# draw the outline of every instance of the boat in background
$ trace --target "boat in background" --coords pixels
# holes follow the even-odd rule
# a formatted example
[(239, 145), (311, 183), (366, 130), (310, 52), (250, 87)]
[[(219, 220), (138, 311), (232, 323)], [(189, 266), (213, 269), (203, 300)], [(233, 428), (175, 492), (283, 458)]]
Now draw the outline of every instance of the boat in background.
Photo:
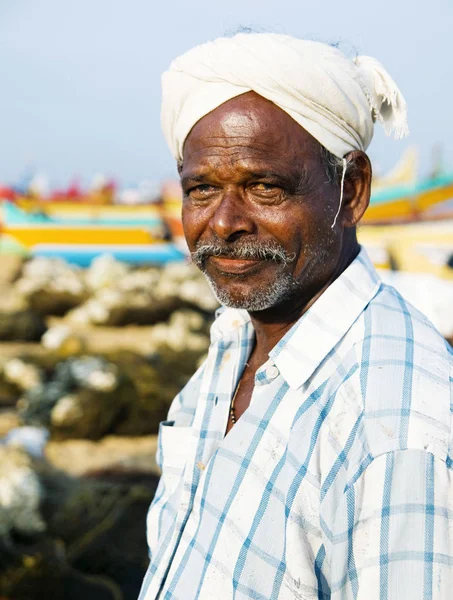
[(180, 250), (188, 255), (188, 249), (184, 234), (181, 215), (182, 211), (182, 191), (179, 182), (175, 181), (165, 182), (162, 188), (162, 217), (169, 232), (171, 239)]
[[(28, 212), (9, 201), (3, 201), (0, 208), (2, 227), (2, 234), (9, 244), (3, 244), (4, 248), (19, 248), (33, 256), (59, 257), (83, 267), (88, 266), (96, 256), (107, 253), (122, 261), (139, 264), (163, 264), (167, 262), (183, 260), (186, 256), (175, 244), (169, 241), (165, 224), (156, 207), (87, 207), (96, 211), (96, 219), (90, 218), (90, 213), (85, 213), (75, 210), (71, 215), (61, 218), (50, 216), (48, 212), (37, 211)], [(69, 206), (68, 214), (73, 207)], [(120, 208), (125, 210), (114, 210)]]
[(1, 218), (3, 232), (17, 240), (22, 245), (27, 248), (32, 248), (38, 244), (97, 244), (106, 245), (113, 244), (117, 245), (132, 244), (149, 244), (160, 241), (147, 224), (120, 222), (106, 223), (101, 219), (97, 222), (86, 220), (54, 219), (43, 213), (29, 214), (8, 201), (4, 201), (1, 208), (2, 214)]
[(157, 237), (165, 237), (165, 229), (160, 206), (155, 205), (134, 207), (122, 205), (116, 205), (106, 206), (65, 203), (49, 203), (45, 205), (24, 205), (20, 203), (14, 203), (4, 200), (0, 205), (0, 220), (8, 225), (13, 226), (24, 224), (51, 224), (65, 226), (101, 226), (137, 226), (146, 227)]
[(372, 193), (370, 205), (362, 219), (363, 224), (376, 224), (407, 223), (417, 221), (453, 218), (453, 173), (441, 175), (415, 184), (403, 185), (392, 188), (379, 190)]
[(427, 222), (417, 222), (399, 225), (360, 226), (358, 230), (359, 241), (367, 250), (374, 265), (381, 269), (411, 273), (417, 273), (430, 274), (445, 280), (453, 280), (453, 219)]
[(397, 224), (448, 218), (453, 218), (453, 173), (444, 172), (438, 152), (433, 157), (433, 163), (430, 176), (420, 180), (417, 173), (419, 160), (417, 147), (410, 146), (405, 151), (396, 165), (387, 173), (383, 175), (373, 175), (370, 205), (360, 223), (373, 225), (398, 223)]
[[(4, 199), (0, 219), (3, 224), (3, 232), (10, 241), (9, 245), (40, 256), (58, 256), (85, 266), (98, 254), (107, 252), (124, 261), (140, 263), (182, 260), (188, 253), (181, 220), (182, 196), (179, 182), (173, 181), (166, 182), (158, 189), (147, 184), (120, 192), (112, 181), (100, 178), (85, 192), (76, 184), (71, 184), (68, 189), (45, 195), (36, 177), (32, 182), (15, 188), (0, 185), (0, 194)], [(376, 266), (391, 270), (399, 269), (411, 272), (431, 272), (442, 278), (451, 278), (450, 257), (453, 253), (453, 174), (440, 174), (417, 183), (417, 152), (410, 147), (395, 167), (386, 175), (374, 178), (370, 205), (362, 220), (359, 230), (359, 239), (368, 249)]]
[(125, 244), (121, 245), (109, 244), (38, 244), (33, 247), (32, 255), (37, 257), (56, 258), (62, 258), (68, 263), (77, 265), (83, 268), (88, 267), (96, 257), (106, 254), (113, 256), (116, 260), (137, 265), (154, 265), (158, 266), (166, 264), (170, 262), (179, 262), (183, 261), (187, 258), (186, 254), (177, 247), (174, 243), (168, 242), (163, 243), (143, 244)]

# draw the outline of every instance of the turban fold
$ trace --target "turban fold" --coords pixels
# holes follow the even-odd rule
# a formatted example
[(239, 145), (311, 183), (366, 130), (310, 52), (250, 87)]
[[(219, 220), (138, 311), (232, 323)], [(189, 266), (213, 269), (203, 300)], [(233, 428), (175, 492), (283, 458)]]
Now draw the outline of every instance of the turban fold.
[(380, 63), (374, 58), (363, 56), (350, 60), (337, 48), (323, 43), (295, 38), (287, 35), (262, 33), (250, 34), (241, 33), (229, 38), (222, 38), (195, 47), (174, 60), (162, 77), (162, 126), (165, 137), (174, 157), (178, 160), (182, 159), (184, 142), (194, 125), (204, 116), (225, 102), (246, 92), (253, 91), (280, 107), (334, 155), (341, 158), (353, 150), (366, 150), (372, 139), (375, 120), (381, 121), (387, 134), (393, 133), (397, 139), (407, 134), (406, 103), (396, 84)]

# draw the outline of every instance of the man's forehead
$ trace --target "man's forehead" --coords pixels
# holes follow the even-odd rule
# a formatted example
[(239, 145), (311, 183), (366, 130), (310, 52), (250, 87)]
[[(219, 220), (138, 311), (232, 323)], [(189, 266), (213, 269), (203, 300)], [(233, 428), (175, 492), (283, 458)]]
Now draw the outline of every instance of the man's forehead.
[(259, 130), (261, 125), (260, 121), (255, 113), (251, 109), (245, 110), (231, 109), (218, 114), (217, 115), (215, 110), (212, 114), (210, 122), (210, 126), (225, 131), (225, 137), (243, 136), (244, 128), (248, 130), (254, 128)]
[(277, 153), (282, 151), (288, 154), (319, 152), (319, 143), (286, 113), (274, 104), (253, 92), (249, 92), (226, 102), (198, 121), (189, 134), (184, 145), (184, 162), (191, 157), (208, 154), (216, 155), (221, 150), (241, 151), (252, 156), (266, 155), (270, 152)]
[(197, 122), (189, 134), (188, 138), (207, 133), (211, 130), (224, 131), (226, 135), (235, 135), (236, 129), (239, 134), (244, 128), (252, 130), (266, 128), (270, 134), (278, 129), (273, 125), (277, 123), (288, 128), (296, 127), (301, 128), (290, 116), (272, 102), (260, 96), (254, 92), (248, 92), (227, 101), (206, 115)]

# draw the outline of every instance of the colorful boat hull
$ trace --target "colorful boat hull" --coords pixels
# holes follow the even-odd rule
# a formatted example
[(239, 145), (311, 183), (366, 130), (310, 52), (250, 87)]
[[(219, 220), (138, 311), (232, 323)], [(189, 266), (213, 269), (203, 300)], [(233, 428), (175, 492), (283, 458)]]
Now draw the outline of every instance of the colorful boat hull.
[(188, 257), (172, 243), (157, 243), (150, 245), (130, 245), (126, 246), (94, 244), (81, 245), (77, 244), (76, 245), (66, 244), (54, 245), (39, 244), (33, 248), (33, 256), (52, 258), (63, 258), (66, 262), (83, 267), (88, 267), (97, 256), (104, 254), (112, 255), (115, 259), (126, 263), (138, 265), (143, 264), (160, 266), (172, 262), (181, 262)]
[(17, 206), (27, 214), (43, 214), (52, 219), (61, 220), (72, 220), (91, 222), (130, 222), (130, 220), (144, 222), (156, 222), (161, 220), (161, 211), (159, 205), (100, 205), (84, 203), (68, 202), (43, 202), (39, 203), (24, 200), (17, 202)]
[(405, 186), (399, 186), (391, 189), (379, 191), (372, 194), (370, 205), (362, 219), (363, 224), (372, 224), (398, 222), (407, 222), (432, 218), (431, 214), (434, 208), (440, 213), (442, 205), (450, 202), (453, 198), (453, 174), (438, 177), (415, 185)]
[(16, 239), (20, 244), (27, 248), (32, 248), (39, 244), (52, 244), (56, 245), (73, 244), (81, 245), (92, 244), (136, 245), (139, 244), (148, 245), (156, 242), (156, 239), (145, 229), (134, 227), (95, 226), (91, 227), (67, 226), (12, 226), (5, 225), (3, 229), (4, 233), (9, 235)]
[(151, 222), (135, 217), (133, 222), (114, 220), (110, 222), (103, 217), (104, 213), (98, 212), (99, 221), (88, 220), (84, 223), (82, 219), (76, 220), (60, 220), (41, 213), (28, 213), (11, 203), (4, 202), (2, 208), (2, 231), (13, 238), (25, 248), (32, 248), (38, 244), (66, 244), (135, 245), (139, 244), (148, 245), (161, 241), (162, 220), (157, 220), (154, 216)]
[(453, 269), (449, 266), (453, 260), (453, 220), (445, 220), (443, 221), (423, 222), (398, 225), (363, 226), (359, 228), (358, 233), (359, 242), (367, 249), (374, 264), (379, 268), (415, 273), (422, 273), (434, 275), (442, 279), (453, 280)]

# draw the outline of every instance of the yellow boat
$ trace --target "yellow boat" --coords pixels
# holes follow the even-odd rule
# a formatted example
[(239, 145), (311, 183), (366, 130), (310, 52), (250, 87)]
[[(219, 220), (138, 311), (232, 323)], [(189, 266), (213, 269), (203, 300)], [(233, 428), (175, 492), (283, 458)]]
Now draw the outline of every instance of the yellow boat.
[(47, 216), (52, 219), (60, 220), (93, 221), (125, 222), (145, 220), (158, 222), (161, 218), (161, 210), (160, 206), (156, 204), (150, 205), (109, 205), (93, 204), (78, 202), (62, 202), (58, 201), (46, 202), (39, 202), (25, 198), (21, 198), (15, 203), (18, 207), (28, 214), (42, 214)]
[[(434, 214), (433, 210), (441, 210), (443, 206), (448, 207), (448, 203), (453, 199), (453, 174), (448, 174), (414, 185), (405, 185), (394, 188), (377, 191), (372, 194), (370, 205), (361, 221), (366, 224), (398, 222), (408, 222), (416, 220), (431, 218)], [(451, 206), (447, 209), (452, 213)]]
[[(85, 219), (81, 215), (77, 218), (57, 219), (41, 212), (28, 212), (9, 202), (4, 202), (1, 207), (2, 232), (12, 237), (25, 248), (32, 248), (38, 244), (45, 245), (72, 245), (76, 244), (83, 245), (97, 244), (102, 245), (127, 245), (148, 244), (163, 240), (160, 233), (162, 229), (162, 218), (147, 218), (133, 214), (130, 218), (121, 219), (108, 217), (103, 212), (99, 212), (99, 220)], [(102, 210), (103, 207), (96, 207)]]
[(149, 244), (158, 241), (146, 228), (118, 226), (68, 226), (59, 224), (55, 226), (43, 224), (23, 225), (12, 225), (4, 224), (2, 232), (12, 237), (26, 248), (31, 248), (39, 244), (103, 244), (126, 245)]
[(453, 280), (453, 270), (449, 265), (453, 256), (453, 220), (422, 222), (399, 225), (361, 226), (358, 231), (359, 242), (364, 245), (376, 267), (415, 273), (428, 273), (444, 279)]

